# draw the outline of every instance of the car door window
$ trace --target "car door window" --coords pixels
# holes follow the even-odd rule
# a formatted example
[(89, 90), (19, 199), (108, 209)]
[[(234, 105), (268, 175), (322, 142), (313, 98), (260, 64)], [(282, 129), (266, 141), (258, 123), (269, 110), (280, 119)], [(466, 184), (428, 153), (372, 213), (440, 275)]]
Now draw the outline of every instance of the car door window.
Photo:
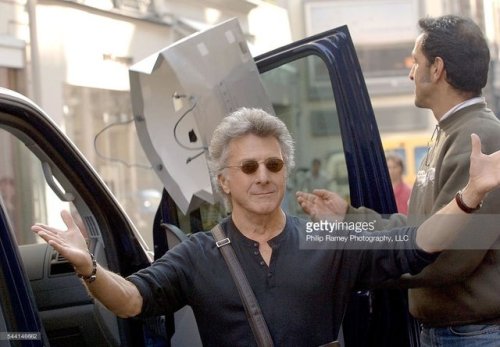
[(59, 214), (60, 209), (69, 209), (69, 204), (60, 200), (48, 186), (44, 177), (40, 160), (17, 138), (4, 129), (0, 129), (0, 191), (16, 237), (17, 243), (23, 245), (41, 242), (41, 239), (36, 237), (30, 229), (33, 224), (37, 222), (63, 227)]
[(384, 214), (393, 211), (395, 205), (377, 125), (360, 65), (347, 27), (343, 26), (302, 40), (261, 55), (255, 58), (256, 63), (276, 112), (291, 127), (297, 142), (298, 171), (301, 165), (311, 167), (314, 158), (326, 160), (322, 167), (329, 176), (331, 187), (346, 198), (354, 206), (367, 206)]
[(328, 79), (325, 80), (324, 75), (328, 76), (325, 65), (322, 59), (315, 55), (308, 55), (275, 68), (261, 74), (263, 83), (267, 93), (271, 99), (276, 115), (285, 122), (295, 141), (296, 151), (296, 167), (289, 177), (284, 207), (287, 212), (299, 215), (303, 213), (295, 200), (295, 194), (298, 190), (311, 192), (315, 189), (329, 189), (337, 192), (349, 201), (349, 185), (341, 133), (337, 109)]
[[(72, 266), (62, 257), (31, 231), (31, 226), (38, 221), (62, 229), (66, 229), (59, 215), (61, 209), (70, 210), (81, 230), (86, 233), (87, 227), (80, 217), (75, 205), (60, 198), (57, 194), (64, 195), (64, 189), (47, 167), (57, 168), (46, 163), (30, 150), (32, 143), (25, 144), (16, 135), (16, 131), (11, 132), (0, 128), (0, 139), (1, 147), (0, 164), (1, 182), (0, 191), (11, 230), (17, 243), (22, 263), (18, 265), (24, 268), (45, 329), (51, 343), (69, 344), (81, 338), (82, 332), (77, 329), (85, 322), (85, 330), (94, 330), (92, 339), (85, 338), (89, 345), (107, 339), (113, 345), (117, 345), (119, 340), (118, 325), (115, 317), (91, 301), (86, 290), (74, 273)], [(88, 235), (90, 250), (95, 253), (101, 264), (107, 265), (102, 244), (95, 235)], [(97, 323), (100, 319), (106, 333), (101, 333)], [(75, 319), (67, 320), (68, 315), (74, 315)], [(77, 196), (73, 193), (67, 196)]]

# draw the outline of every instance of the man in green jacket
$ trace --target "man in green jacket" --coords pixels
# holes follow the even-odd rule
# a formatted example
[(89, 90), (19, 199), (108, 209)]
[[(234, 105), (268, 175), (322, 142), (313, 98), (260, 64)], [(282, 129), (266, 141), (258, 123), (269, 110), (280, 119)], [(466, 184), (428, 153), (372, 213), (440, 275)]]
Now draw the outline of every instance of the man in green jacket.
[[(432, 138), (432, 144), (418, 171), (409, 204), (409, 217), (397, 214), (385, 219), (376, 212), (363, 207), (357, 209), (350, 206), (337, 194), (324, 190), (316, 190), (314, 194), (298, 193), (297, 198), (303, 209), (315, 219), (335, 215), (337, 219), (377, 221), (378, 226), (383, 225), (387, 228), (408, 224), (419, 224), (437, 211), (458, 192), (468, 179), (470, 143), (469, 138), (471, 133), (477, 133), (483, 141), (483, 149), (487, 154), (500, 149), (500, 122), (487, 106), (480, 92), (486, 85), (490, 58), (489, 49), (480, 28), (469, 19), (449, 15), (437, 18), (425, 18), (418, 21), (422, 32), (417, 38), (412, 54), (413, 62), (409, 77), (415, 84), (415, 106), (431, 109), (438, 123)], [(443, 252), (433, 264), (416, 276), (403, 276), (399, 284), (410, 288), (425, 286), (409, 290), (410, 313), (422, 323), (421, 346), (498, 346), (500, 342), (500, 252), (499, 226), (489, 222), (500, 210), (500, 191), (495, 191), (485, 200), (481, 210), (476, 212), (485, 215), (481, 226), (481, 247), (460, 244), (454, 249)]]

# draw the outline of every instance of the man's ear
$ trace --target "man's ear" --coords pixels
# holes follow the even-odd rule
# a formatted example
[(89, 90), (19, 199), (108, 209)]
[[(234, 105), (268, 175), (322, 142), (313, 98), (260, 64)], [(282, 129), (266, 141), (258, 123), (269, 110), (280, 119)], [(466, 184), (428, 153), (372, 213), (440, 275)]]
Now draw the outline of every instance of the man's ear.
[(432, 65), (431, 66), (431, 77), (433, 81), (437, 81), (441, 78), (445, 78), (446, 74), (445, 65), (443, 59), (440, 57), (436, 57)]
[(222, 189), (225, 194), (230, 194), (229, 181), (228, 177), (227, 179), (222, 173), (218, 175), (218, 180), (220, 185)]

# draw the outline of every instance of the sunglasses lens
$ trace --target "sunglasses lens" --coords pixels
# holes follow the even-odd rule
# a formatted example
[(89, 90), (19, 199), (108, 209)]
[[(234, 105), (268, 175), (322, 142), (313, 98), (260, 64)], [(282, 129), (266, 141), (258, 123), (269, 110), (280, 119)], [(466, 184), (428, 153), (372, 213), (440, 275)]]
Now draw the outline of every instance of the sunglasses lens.
[[(280, 171), (283, 168), (284, 164), (283, 160), (282, 160), (278, 158), (270, 158), (264, 161), (264, 163), (267, 169), (271, 172), (276, 173)], [(249, 175), (254, 173), (258, 170), (259, 166), (259, 162), (255, 160), (245, 160), (247, 161), (243, 161), (240, 167), (243, 173), (247, 174)]]
[(242, 172), (246, 174), (251, 174), (257, 171), (259, 164), (257, 161), (253, 160), (247, 160), (242, 163), (241, 168)]
[(274, 173), (276, 173), (280, 171), (282, 169), (284, 164), (283, 160), (282, 160), (278, 158), (270, 158), (265, 161), (266, 168), (270, 171)]

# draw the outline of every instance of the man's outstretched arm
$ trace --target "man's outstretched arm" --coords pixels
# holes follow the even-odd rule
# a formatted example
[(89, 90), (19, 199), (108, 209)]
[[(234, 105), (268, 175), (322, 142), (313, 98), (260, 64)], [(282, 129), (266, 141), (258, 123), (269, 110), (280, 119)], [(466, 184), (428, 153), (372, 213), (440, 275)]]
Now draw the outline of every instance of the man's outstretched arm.
[[(141, 313), (143, 300), (136, 286), (129, 281), (120, 276), (109, 271), (96, 264), (97, 268), (95, 275), (95, 279), (91, 282), (85, 281), (86, 286), (92, 295), (111, 311), (118, 316), (123, 318), (135, 316)], [(74, 221), (71, 215), (68, 211), (61, 211), (61, 217), (68, 228), (67, 231), (60, 230), (41, 224), (37, 224), (32, 227), (33, 232), (37, 234), (72, 264), (77, 274), (84, 276), (90, 276), (93, 271), (93, 263), (84, 238)]]

